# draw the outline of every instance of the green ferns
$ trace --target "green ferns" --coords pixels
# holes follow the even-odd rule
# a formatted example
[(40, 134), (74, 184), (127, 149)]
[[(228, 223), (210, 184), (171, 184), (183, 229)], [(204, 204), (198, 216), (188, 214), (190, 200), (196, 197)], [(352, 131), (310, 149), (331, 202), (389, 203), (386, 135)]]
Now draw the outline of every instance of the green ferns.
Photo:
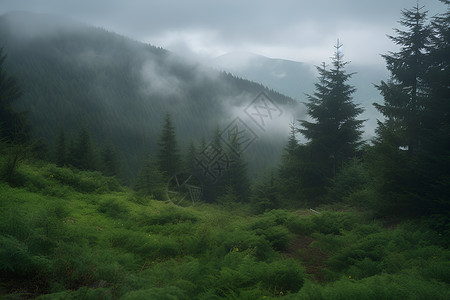
[(381, 222), (367, 221), (363, 214), (355, 212), (337, 212), (321, 210), (321, 215), (308, 211), (271, 210), (259, 215), (252, 215), (248, 206), (240, 203), (226, 209), (219, 205), (202, 204), (193, 208), (181, 208), (169, 203), (137, 195), (95, 172), (81, 172), (42, 163), (37, 164), (23, 163), (16, 172), (25, 179), (20, 186), (11, 187), (5, 182), (0, 183), (0, 294), (6, 298), (69, 299), (367, 299), (445, 299), (449, 297), (450, 257), (446, 235), (428, 228), (429, 219), (419, 223), (402, 223), (393, 228), (384, 226)]

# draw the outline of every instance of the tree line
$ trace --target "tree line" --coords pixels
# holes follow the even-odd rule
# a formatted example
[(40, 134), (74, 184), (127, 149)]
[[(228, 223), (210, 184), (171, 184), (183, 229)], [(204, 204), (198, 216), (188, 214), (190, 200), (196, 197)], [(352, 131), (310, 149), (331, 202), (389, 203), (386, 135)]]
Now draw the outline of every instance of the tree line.
[[(447, 5), (447, 12), (429, 19), (426, 10), (418, 4), (412, 9), (403, 10), (400, 22), (402, 29), (395, 29), (395, 35), (389, 37), (401, 50), (383, 55), (391, 77), (375, 86), (384, 98), (383, 103), (373, 103), (384, 119), (378, 121), (375, 138), (369, 143), (361, 141), (361, 128), (363, 121), (357, 117), (364, 110), (352, 102), (351, 96), (355, 88), (345, 83), (353, 74), (347, 74), (338, 41), (330, 68), (323, 64), (317, 68), (319, 75), (315, 93), (308, 95), (307, 110), (312, 121), (302, 120), (292, 126), (291, 136), (285, 150), (280, 171), (280, 184), (288, 198), (318, 203), (347, 199), (357, 204), (375, 207), (382, 213), (407, 214), (444, 213), (449, 211), (450, 164), (450, 96), (449, 1), (441, 1)], [(302, 144), (297, 141), (297, 133), (304, 136), (308, 142)]]
[[(395, 35), (389, 37), (400, 49), (383, 55), (391, 77), (375, 85), (385, 101), (373, 104), (384, 118), (378, 121), (375, 138), (370, 141), (362, 141), (362, 128), (364, 121), (358, 117), (365, 110), (355, 103), (352, 96), (356, 89), (347, 82), (354, 74), (345, 72), (347, 64), (342, 53), (342, 44), (338, 41), (330, 64), (323, 63), (317, 67), (318, 76), (314, 91), (308, 95), (305, 103), (309, 119), (292, 122), (290, 135), (279, 168), (252, 182), (248, 176), (247, 164), (243, 156), (233, 155), (221, 144), (220, 129), (216, 129), (212, 141), (215, 151), (234, 158), (220, 176), (212, 181), (199, 166), (198, 155), (208, 146), (203, 139), (199, 144), (190, 143), (185, 154), (181, 154), (174, 125), (170, 113), (165, 116), (159, 138), (157, 155), (148, 155), (141, 163), (137, 178), (132, 184), (138, 193), (164, 198), (164, 191), (168, 178), (180, 172), (187, 172), (202, 178), (204, 198), (211, 202), (222, 202), (231, 201), (252, 202), (261, 210), (290, 206), (308, 206), (339, 201), (375, 210), (382, 214), (445, 214), (449, 211), (450, 188), (450, 98), (449, 0), (441, 0), (447, 7), (447, 12), (430, 18), (426, 10), (418, 5), (410, 9), (403, 10), (400, 22), (402, 29), (395, 29)], [(107, 142), (100, 150), (95, 150), (88, 130), (82, 126), (77, 136), (69, 142), (63, 130), (56, 139), (54, 161), (61, 166), (69, 165), (82, 170), (100, 170), (107, 176), (118, 176), (119, 160), (112, 144)], [(2, 124), (1, 135), (5, 144), (24, 143), (30, 139), (29, 130), (24, 114), (14, 111), (10, 104), (21, 96), (17, 81), (4, 70), (3, 63), (6, 57), (0, 52), (0, 109)], [(235, 147), (239, 147), (238, 139), (234, 139)], [(301, 135), (306, 142), (300, 142)]]

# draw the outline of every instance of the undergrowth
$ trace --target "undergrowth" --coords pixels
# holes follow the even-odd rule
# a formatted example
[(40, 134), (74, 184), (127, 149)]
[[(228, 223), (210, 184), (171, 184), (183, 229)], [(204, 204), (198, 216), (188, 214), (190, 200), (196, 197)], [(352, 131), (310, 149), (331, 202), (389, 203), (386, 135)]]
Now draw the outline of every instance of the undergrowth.
[[(426, 222), (402, 222), (393, 227), (355, 211), (319, 210), (320, 214), (307, 211), (270, 210), (258, 215), (251, 214), (249, 208), (242, 203), (234, 207), (204, 204), (191, 208), (181, 208), (168, 203), (137, 195), (121, 186), (112, 178), (103, 177), (96, 173), (75, 171), (50, 165), (23, 164), (17, 171), (18, 180), (13, 184), (0, 181), (0, 295), (6, 299), (36, 298), (41, 299), (264, 299), (276, 298), (295, 299), (449, 299), (450, 255), (448, 248), (448, 236), (436, 230)], [(317, 264), (320, 259), (320, 269), (311, 268), (311, 264)]]

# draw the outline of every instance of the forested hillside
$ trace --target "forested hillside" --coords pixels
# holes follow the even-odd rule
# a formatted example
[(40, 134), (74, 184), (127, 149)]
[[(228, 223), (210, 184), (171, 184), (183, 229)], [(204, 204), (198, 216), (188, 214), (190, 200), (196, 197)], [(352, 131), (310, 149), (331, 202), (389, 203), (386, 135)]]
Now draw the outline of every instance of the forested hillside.
[[(294, 101), (254, 83), (184, 62), (164, 50), (141, 44), (102, 30), (27, 14), (6, 15), (0, 19), (1, 41), (8, 41), (0, 54), (0, 295), (8, 299), (235, 299), (450, 299), (450, 1), (446, 0), (447, 12), (430, 17), (424, 7), (416, 6), (402, 11), (398, 27), (389, 38), (399, 49), (382, 55), (391, 76), (375, 85), (384, 101), (372, 104), (384, 117), (377, 122), (376, 137), (370, 141), (363, 140), (364, 108), (353, 97), (357, 88), (351, 84), (352, 76), (338, 39), (330, 60), (318, 65), (314, 88), (307, 96), (305, 115), (290, 121), (296, 110)], [(269, 171), (250, 177), (250, 160)], [(292, 121), (286, 142), (279, 124)], [(120, 164), (128, 168), (120, 177)], [(133, 179), (122, 178), (127, 172)]]
[[(236, 111), (240, 111), (263, 90), (291, 116), (298, 108), (293, 100), (253, 82), (248, 81), (185, 61), (162, 49), (135, 41), (101, 29), (61, 19), (55, 16), (26, 13), (11, 13), (0, 17), (0, 43), (8, 57), (5, 63), (8, 70), (18, 78), (23, 95), (14, 105), (17, 110), (26, 111), (33, 128), (33, 136), (44, 139), (51, 147), (60, 131), (64, 131), (69, 140), (74, 139), (81, 126), (85, 126), (98, 144), (110, 142), (118, 149), (122, 164), (122, 173), (128, 177), (135, 177), (139, 165), (145, 156), (156, 151), (157, 140), (165, 114), (170, 113), (177, 129), (182, 150), (186, 149), (191, 140), (199, 145), (202, 138), (209, 141), (216, 127), (226, 127), (236, 116)], [(267, 136), (259, 139), (248, 155), (252, 170), (256, 170), (261, 161), (277, 162), (285, 136), (277, 135), (269, 141)]]

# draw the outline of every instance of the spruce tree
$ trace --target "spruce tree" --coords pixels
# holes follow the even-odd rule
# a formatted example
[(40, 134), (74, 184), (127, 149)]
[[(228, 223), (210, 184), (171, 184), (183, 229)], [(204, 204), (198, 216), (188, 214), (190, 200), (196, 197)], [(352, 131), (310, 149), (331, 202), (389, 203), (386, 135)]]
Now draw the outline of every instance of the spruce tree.
[(427, 57), (428, 67), (424, 82), (426, 86), (429, 96), (424, 107), (423, 130), (423, 150), (420, 156), (420, 164), (421, 170), (425, 175), (426, 180), (423, 187), (426, 191), (427, 203), (428, 209), (434, 213), (440, 213), (448, 216), (450, 208), (449, 202), (450, 196), (450, 149), (450, 1), (443, 1), (447, 6), (447, 11), (440, 15), (434, 17), (431, 24), (432, 33)]
[(156, 199), (161, 200), (167, 200), (167, 182), (163, 175), (159, 170), (156, 164), (150, 155), (141, 165), (134, 186), (134, 188), (139, 194), (148, 196), (153, 195)]
[(383, 203), (380, 203), (380, 208), (384, 213), (415, 212), (424, 211), (427, 205), (421, 200), (426, 194), (425, 181), (426, 172), (420, 169), (420, 156), (422, 156), (426, 135), (426, 112), (429, 106), (429, 93), (425, 80), (429, 65), (427, 57), (431, 34), (431, 29), (427, 21), (427, 12), (417, 5), (413, 9), (403, 10), (400, 23), (405, 30), (395, 29), (397, 36), (388, 36), (401, 49), (397, 52), (390, 52), (383, 57), (391, 74), (389, 82), (382, 81), (377, 87), (384, 98), (383, 104), (373, 103), (386, 119), (378, 124), (371, 163), (372, 163), (373, 181)]
[(388, 36), (395, 44), (400, 46), (400, 51), (395, 53), (391, 52), (381, 56), (386, 60), (387, 68), (391, 73), (391, 79), (387, 82), (382, 81), (377, 87), (384, 98), (384, 103), (380, 104), (374, 103), (374, 106), (383, 114), (386, 119), (385, 123), (379, 123), (378, 133), (380, 138), (383, 139), (384, 131), (389, 131), (388, 135), (394, 135), (398, 147), (402, 147), (406, 149), (411, 153), (416, 152), (420, 146), (423, 133), (421, 126), (423, 122), (423, 111), (426, 94), (426, 90), (423, 84), (427, 68), (426, 58), (426, 54), (430, 41), (431, 30), (427, 22), (427, 11), (423, 11), (423, 7), (419, 7), (418, 4), (412, 9), (402, 11), (402, 17), (400, 23), (407, 30), (395, 29), (397, 36)]
[(343, 61), (343, 55), (341, 51), (342, 44), (338, 41), (335, 47), (335, 52), (332, 58), (332, 65), (331, 69), (327, 69), (325, 63), (318, 67), (319, 77), (319, 82), (315, 84), (316, 90), (313, 95), (308, 95), (307, 112), (312, 121), (302, 120), (299, 131), (305, 136), (308, 141), (306, 145), (307, 149), (303, 149), (307, 157), (302, 157), (302, 160), (309, 160), (316, 172), (319, 172), (317, 185), (322, 185), (326, 184), (328, 178), (333, 177), (341, 166), (347, 161), (357, 155), (358, 149), (362, 143), (361, 137), (362, 133), (361, 127), (364, 121), (356, 119), (364, 110), (352, 101), (352, 95), (356, 89), (347, 83), (353, 74), (349, 74), (344, 70), (348, 62)]
[(86, 126), (82, 126), (80, 129), (76, 138), (72, 145), (71, 153), (71, 157), (70, 157), (72, 165), (78, 169), (83, 170), (96, 170), (96, 166), (94, 148), (91, 137), (90, 133)]
[(119, 158), (118, 160), (117, 152), (114, 146), (111, 141), (108, 141), (104, 146), (100, 153), (101, 159), (101, 169), (103, 174), (107, 176), (117, 176), (119, 173)]
[(424, 108), (424, 120), (423, 124), (426, 131), (424, 135), (429, 141), (428, 150), (439, 150), (435, 148), (450, 149), (441, 144), (442, 140), (447, 138), (447, 146), (450, 129), (450, 1), (441, 1), (447, 4), (447, 12), (433, 18), (431, 29), (432, 33), (427, 55), (427, 62), (429, 65), (425, 76), (424, 83), (429, 94), (428, 100)]
[(18, 81), (16, 77), (9, 75), (4, 65), (7, 56), (3, 52), (3, 48), (0, 48), (0, 138), (4, 138), (8, 141), (18, 143), (23, 143), (28, 141), (29, 137), (29, 130), (24, 113), (17, 113), (12, 107), (13, 103), (21, 97), (22, 93), (18, 84)]
[(167, 177), (175, 175), (182, 170), (182, 164), (175, 132), (175, 127), (173, 126), (170, 114), (167, 113), (165, 119), (159, 141), (158, 166), (160, 171)]
[(233, 148), (234, 152), (232, 150), (228, 151), (227, 155), (231, 162), (228, 168), (225, 172), (225, 176), (221, 180), (225, 187), (225, 192), (232, 190), (237, 197), (237, 200), (241, 202), (246, 202), (249, 200), (250, 186), (250, 180), (248, 176), (247, 164), (240, 150), (239, 139), (236, 132), (235, 134), (230, 136), (229, 140), (231, 148)]
[(66, 136), (65, 131), (61, 129), (56, 141), (56, 154), (56, 162), (57, 166), (62, 167), (68, 163), (67, 159), (68, 159), (67, 155), (68, 155)]
[(295, 153), (299, 145), (296, 136), (296, 131), (295, 124), (293, 121), (290, 125), (290, 133), (288, 141), (283, 153), (282, 160), (284, 165), (289, 165), (295, 158)]
[(283, 151), (281, 160), (281, 164), (279, 170), (279, 174), (280, 186), (283, 191), (285, 197), (290, 199), (294, 198), (297, 193), (298, 183), (298, 171), (299, 173), (298, 154), (299, 144), (296, 138), (296, 134), (297, 130), (293, 121), (290, 125), (290, 133), (288, 141)]
[(198, 154), (198, 151), (193, 140), (191, 140), (188, 147), (185, 158), (185, 163), (186, 171), (191, 174), (196, 175), (198, 175), (199, 171), (197, 165), (196, 167), (196, 163), (195, 159)]

